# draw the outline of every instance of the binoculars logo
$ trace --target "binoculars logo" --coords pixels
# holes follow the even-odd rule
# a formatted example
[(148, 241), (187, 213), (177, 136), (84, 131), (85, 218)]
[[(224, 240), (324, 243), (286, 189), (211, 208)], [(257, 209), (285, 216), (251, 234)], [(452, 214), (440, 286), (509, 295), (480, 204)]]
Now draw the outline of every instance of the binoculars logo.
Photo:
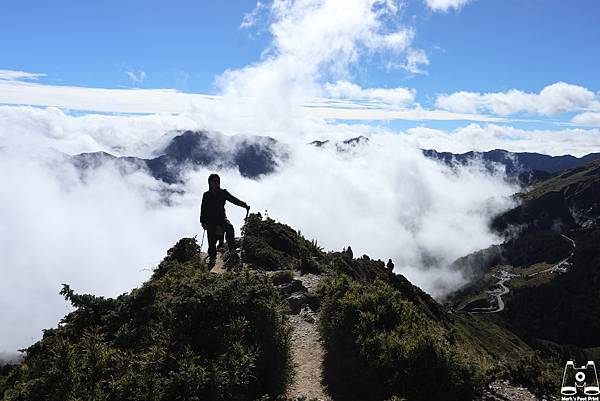
[(580, 390), (586, 395), (600, 395), (600, 387), (594, 361), (588, 361), (586, 365), (580, 367), (576, 367), (573, 361), (568, 361), (565, 366), (564, 371), (561, 392), (562, 395), (576, 395)]

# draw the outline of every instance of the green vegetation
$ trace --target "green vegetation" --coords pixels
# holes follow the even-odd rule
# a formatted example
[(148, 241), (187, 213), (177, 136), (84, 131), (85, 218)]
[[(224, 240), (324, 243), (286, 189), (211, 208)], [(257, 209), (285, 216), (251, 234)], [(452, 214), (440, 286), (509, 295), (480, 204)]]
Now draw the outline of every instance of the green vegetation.
[(485, 381), (492, 381), (498, 379), (504, 379), (527, 387), (536, 393), (542, 395), (556, 394), (559, 388), (564, 360), (573, 357), (573, 353), (561, 355), (561, 349), (555, 345), (534, 341), (527, 341), (513, 331), (509, 330), (503, 318), (496, 314), (487, 314), (471, 315), (464, 312), (453, 313), (453, 323), (450, 333), (450, 341), (468, 355), (469, 361), (476, 363), (484, 372)]
[(317, 273), (321, 271), (321, 266), (315, 260), (323, 257), (323, 252), (315, 243), (307, 240), (299, 233), (287, 225), (276, 222), (269, 218), (263, 219), (261, 213), (249, 214), (246, 220), (243, 244), (243, 262), (250, 264), (255, 268), (261, 270), (275, 270), (282, 269), (288, 266), (293, 266), (298, 270), (308, 272)]
[(517, 227), (523, 232), (533, 232), (541, 230), (563, 230), (583, 226), (591, 227), (600, 223), (600, 205), (598, 201), (598, 188), (600, 188), (600, 160), (595, 160), (585, 165), (562, 173), (538, 184), (525, 193), (515, 196), (523, 202), (515, 208), (495, 218), (491, 227), (500, 232), (505, 232)]
[(525, 288), (516, 288), (511, 301), (507, 303), (506, 316), (511, 323), (529, 336), (553, 341), (559, 343), (572, 344), (583, 347), (594, 347), (600, 345), (600, 296), (598, 292), (600, 285), (600, 229), (587, 229), (576, 232), (574, 238), (577, 244), (572, 261), (573, 265), (568, 272), (557, 277), (543, 285), (529, 286)]
[(182, 239), (171, 249), (150, 280), (129, 294), (113, 299), (75, 294), (66, 284), (61, 292), (76, 309), (62, 320), (58, 328), (45, 330), (43, 339), (30, 347), (22, 364), (10, 372), (5, 381), (4, 400), (253, 400), (265, 395), (275, 396), (283, 393), (291, 377), (290, 346), (290, 327), (280, 305), (280, 298), (268, 278), (247, 272), (220, 275), (208, 274), (206, 265), (202, 262), (194, 239)]
[(372, 283), (361, 283), (345, 275), (325, 280), (322, 287), (321, 329), (330, 361), (328, 375), (336, 392), (341, 392), (340, 399), (381, 400), (394, 396), (415, 400), (443, 399), (448, 400), (467, 400), (472, 398), (481, 379), (477, 367), (467, 364), (463, 355), (445, 339), (445, 330), (443, 325), (422, 313), (417, 306), (403, 298), (401, 293), (384, 281), (376, 280)]
[(560, 388), (563, 371), (564, 363), (569, 357), (561, 359), (544, 351), (545, 352), (537, 351), (532, 354), (526, 354), (509, 363), (505, 362), (498, 365), (487, 373), (491, 376), (508, 380), (514, 383), (520, 383), (525, 385), (536, 394), (543, 395), (554, 395), (558, 393)]
[(464, 353), (469, 355), (469, 360), (477, 364), (482, 370), (487, 371), (496, 367), (500, 364), (509, 364), (523, 356), (533, 354), (533, 349), (519, 337), (505, 328), (500, 318), (496, 315), (477, 314), (473, 315), (463, 312), (457, 312), (452, 315), (452, 325), (449, 336), (451, 343), (462, 349)]
[(538, 198), (550, 192), (562, 192), (574, 185), (579, 187), (597, 184), (600, 177), (600, 160), (594, 160), (586, 165), (571, 169), (547, 180), (545, 180), (531, 188), (525, 195), (525, 199), (533, 199)]
[[(530, 344), (512, 331), (499, 316), (470, 315), (460, 312), (449, 314), (427, 294), (411, 284), (404, 276), (388, 272), (382, 261), (371, 259), (365, 255), (354, 259), (349, 251), (323, 253), (287, 226), (269, 219), (254, 218), (251, 222), (254, 231), (268, 238), (276, 238), (276, 233), (289, 230), (287, 236), (291, 240), (288, 249), (313, 249), (310, 260), (318, 267), (323, 278), (320, 289), (321, 305), (320, 330), (326, 346), (325, 379), (329, 389), (337, 399), (383, 400), (394, 396), (411, 400), (428, 399), (469, 399), (487, 382), (500, 378), (526, 386), (539, 393), (553, 394), (560, 384), (560, 374), (554, 375), (553, 369), (565, 363), (542, 344)], [(293, 266), (297, 268), (299, 251), (290, 256), (282, 251)], [(281, 272), (282, 280), (288, 278), (290, 272)], [(560, 245), (567, 242), (560, 237)], [(522, 366), (526, 374), (520, 371)]]
[[(19, 366), (0, 367), (0, 392), (6, 400), (226, 400), (282, 399), (293, 375), (290, 351), (291, 331), (281, 298), (274, 285), (284, 286), (293, 281), (295, 271), (320, 274), (321, 279), (316, 306), (320, 305), (319, 328), (325, 344), (325, 383), (335, 399), (354, 400), (408, 399), (414, 401), (435, 399), (454, 400), (471, 400), (487, 382), (501, 377), (525, 385), (541, 393), (553, 392), (560, 383), (560, 374), (552, 371), (564, 363), (565, 356), (574, 353), (549, 342), (538, 341), (524, 325), (517, 332), (500, 316), (471, 315), (461, 312), (448, 313), (441, 305), (401, 275), (390, 273), (381, 260), (373, 260), (364, 255), (355, 259), (349, 249), (339, 252), (325, 252), (287, 225), (254, 214), (249, 216), (245, 230), (243, 259), (255, 269), (217, 275), (208, 273), (195, 239), (183, 239), (170, 249), (149, 280), (139, 288), (113, 299), (77, 294), (65, 285), (61, 293), (76, 308), (54, 329), (46, 330), (43, 339), (30, 347), (23, 362)], [(583, 241), (581, 248), (578, 241), (578, 258), (598, 263), (597, 257)], [(527, 262), (539, 259), (534, 251)], [(530, 246), (515, 247), (527, 253)], [(266, 275), (261, 270), (277, 270)], [(515, 252), (515, 260), (524, 255)]]
[(570, 242), (564, 238), (559, 233), (552, 231), (537, 231), (539, 232), (525, 234), (505, 242), (502, 246), (502, 254), (507, 264), (517, 267), (524, 267), (543, 262), (553, 264), (569, 256), (572, 246)]
[(3, 365), (0, 361), (0, 395), (4, 394), (4, 391), (9, 388), (8, 387), (9, 383), (8, 384), (8, 379), (12, 376), (14, 371), (19, 368), (18, 367), (18, 366), (10, 364)]

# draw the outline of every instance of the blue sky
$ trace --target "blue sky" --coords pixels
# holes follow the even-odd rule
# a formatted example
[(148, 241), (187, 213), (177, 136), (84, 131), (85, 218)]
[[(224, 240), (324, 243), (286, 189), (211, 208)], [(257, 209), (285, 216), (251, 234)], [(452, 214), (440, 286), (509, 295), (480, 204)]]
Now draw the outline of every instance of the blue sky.
[[(39, 84), (102, 88), (170, 88), (189, 93), (218, 94), (215, 78), (227, 70), (237, 70), (261, 61), (261, 55), (272, 43), (268, 10), (249, 28), (240, 27), (244, 17), (258, 5), (253, 1), (143, 1), (139, 0), (90, 2), (57, 0), (52, 2), (24, 1), (6, 3), (0, 15), (0, 69), (46, 74), (36, 80)], [(427, 109), (438, 109), (436, 101), (440, 95), (463, 91), (478, 93), (501, 93), (514, 89), (535, 95), (548, 86), (562, 81), (583, 88), (596, 95), (596, 103), (587, 100), (579, 103), (571, 109), (539, 114), (528, 109), (509, 112), (513, 126), (545, 128), (556, 123), (573, 123), (574, 116), (587, 111), (595, 114), (576, 121), (582, 126), (597, 126), (600, 122), (597, 98), (600, 87), (600, 75), (595, 72), (600, 61), (598, 45), (600, 37), (600, 3), (595, 0), (566, 1), (550, 0), (411, 0), (400, 3), (400, 10), (381, 25), (390, 31), (400, 26), (414, 33), (409, 48), (423, 53), (429, 62), (418, 67), (420, 74), (396, 67), (405, 62), (407, 52), (364, 51), (357, 61), (349, 64), (343, 79), (365, 88), (407, 88), (414, 91), (414, 102)], [(470, 113), (490, 114), (490, 110), (480, 105), (491, 100), (481, 99), (477, 108), (471, 106)], [(458, 123), (429, 122), (432, 127), (454, 128)], [(454, 112), (465, 111), (464, 106), (455, 102), (444, 109)], [(430, 6), (436, 1), (440, 4), (459, 4), (441, 11)], [(397, 120), (392, 125), (401, 129), (415, 124)], [(315, 78), (322, 83), (333, 77), (323, 72)], [(0, 103), (12, 103), (1, 99)]]
[[(211, 92), (214, 77), (228, 68), (237, 68), (259, 59), (261, 51), (268, 45), (268, 34), (256, 35), (255, 31), (239, 28), (243, 16), (254, 8), (254, 1), (173, 1), (141, 0), (89, 2), (57, 0), (51, 1), (24, 1), (4, 3), (0, 19), (0, 40), (1, 68), (49, 74), (47, 80), (66, 84), (107, 87), (120, 87), (133, 85), (124, 70), (146, 71), (146, 78), (140, 87), (173, 88), (197, 92)], [(527, 91), (536, 91), (556, 81), (564, 81), (599, 90), (600, 77), (591, 66), (600, 65), (600, 23), (600, 2), (593, 0), (566, 1), (552, 0), (477, 0), (457, 12), (433, 13), (420, 2), (409, 3), (405, 12), (417, 30), (416, 43), (430, 54), (431, 65), (427, 68), (428, 75), (411, 77), (398, 71), (387, 72), (383, 66), (366, 64), (367, 73), (361, 73), (358, 81), (366, 86), (416, 86), (423, 95), (464, 90), (485, 92), (517, 88)]]
[(3, 69), (7, 69), (46, 73), (48, 82), (54, 80), (65, 84), (100, 87), (129, 87), (134, 83), (125, 75), (125, 70), (146, 71), (146, 80), (136, 86), (156, 88), (174, 88), (190, 91), (211, 92), (213, 77), (228, 68), (236, 68), (258, 59), (267, 39), (252, 40), (246, 32), (239, 29), (244, 14), (252, 10), (255, 4), (250, 1), (117, 1), (87, 2), (62, 0), (53, 2), (39, 1), (23, 1), (7, 3), (0, 14), (0, 33), (4, 39), (0, 43)]

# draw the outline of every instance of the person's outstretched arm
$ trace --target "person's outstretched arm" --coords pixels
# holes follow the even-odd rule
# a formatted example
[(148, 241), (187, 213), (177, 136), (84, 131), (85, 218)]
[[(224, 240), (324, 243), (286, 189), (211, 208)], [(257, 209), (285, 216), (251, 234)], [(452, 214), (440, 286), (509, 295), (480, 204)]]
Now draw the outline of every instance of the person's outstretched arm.
[(236, 205), (244, 208), (248, 210), (249, 210), (249, 205), (243, 201), (242, 201), (229, 193), (229, 192), (225, 190), (226, 198), (226, 200)]

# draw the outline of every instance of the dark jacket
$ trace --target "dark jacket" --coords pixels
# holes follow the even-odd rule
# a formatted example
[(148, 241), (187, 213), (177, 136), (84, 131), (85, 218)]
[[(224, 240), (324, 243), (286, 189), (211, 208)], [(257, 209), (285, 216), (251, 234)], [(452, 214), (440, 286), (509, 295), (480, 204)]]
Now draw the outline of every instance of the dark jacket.
[(204, 193), (202, 199), (200, 221), (202, 225), (217, 225), (221, 223), (226, 219), (225, 206), (226, 200), (238, 206), (246, 207), (246, 203), (233, 196), (225, 189), (220, 189), (214, 193), (209, 190)]

